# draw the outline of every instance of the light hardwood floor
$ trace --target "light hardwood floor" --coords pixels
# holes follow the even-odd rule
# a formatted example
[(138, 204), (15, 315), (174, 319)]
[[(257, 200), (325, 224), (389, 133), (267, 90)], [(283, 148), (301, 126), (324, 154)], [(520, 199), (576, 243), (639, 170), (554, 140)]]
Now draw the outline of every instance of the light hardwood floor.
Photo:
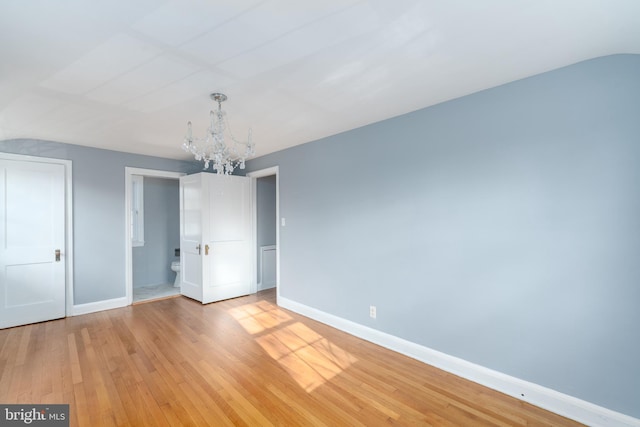
[(263, 426), (280, 425), (375, 426), (379, 425), (492, 426), (530, 425), (571, 426), (578, 424), (563, 418), (277, 307), (273, 290), (254, 295), (204, 306), (187, 298), (179, 297), (108, 311), (4, 330), (0, 330), (0, 403), (70, 403), (71, 426), (129, 425), (170, 426)]

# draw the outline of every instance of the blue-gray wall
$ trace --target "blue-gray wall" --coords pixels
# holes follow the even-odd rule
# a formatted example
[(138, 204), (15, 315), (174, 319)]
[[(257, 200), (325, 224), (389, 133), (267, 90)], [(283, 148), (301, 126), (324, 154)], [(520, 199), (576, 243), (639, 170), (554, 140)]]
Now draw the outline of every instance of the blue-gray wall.
[(11, 153), (72, 160), (73, 164), (74, 271), (74, 305), (125, 297), (125, 167), (133, 167), (191, 173), (201, 171), (201, 165), (194, 162), (188, 162), (138, 155), (54, 142), (31, 140), (9, 140), (0, 142), (0, 151)]
[(170, 268), (171, 262), (180, 260), (174, 254), (174, 250), (180, 247), (180, 233), (179, 220), (180, 216), (179, 201), (179, 181), (175, 179), (168, 179), (149, 177), (143, 177), (144, 195), (144, 229), (145, 245), (132, 248), (132, 259), (133, 287), (173, 283), (176, 275)]
[(260, 246), (276, 245), (276, 182), (275, 175), (257, 179), (256, 193), (257, 215), (257, 259), (258, 265), (257, 272), (258, 276), (256, 280), (260, 281)]
[[(281, 264), (280, 292), (283, 297), (504, 373), (640, 418), (640, 87), (640, 55), (619, 55), (595, 59), (515, 82), (250, 161), (248, 171), (279, 165), (281, 217), (287, 218), (280, 236)], [(377, 305), (377, 320), (368, 318), (369, 304)]]

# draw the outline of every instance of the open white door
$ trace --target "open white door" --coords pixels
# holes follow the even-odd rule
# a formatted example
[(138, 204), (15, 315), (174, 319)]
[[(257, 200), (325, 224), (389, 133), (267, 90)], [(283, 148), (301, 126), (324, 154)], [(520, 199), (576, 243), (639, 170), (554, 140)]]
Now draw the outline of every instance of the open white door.
[(252, 209), (250, 179), (245, 177), (231, 176), (220, 176), (213, 174), (202, 173), (180, 178), (181, 204), (180, 208), (181, 234), (181, 254), (182, 294), (205, 303), (246, 295), (251, 292), (252, 264), (252, 248), (251, 219)]
[(0, 328), (9, 327), (64, 317), (66, 288), (65, 265), (66, 250), (65, 243), (65, 165), (38, 162), (0, 159)]
[(201, 249), (203, 209), (202, 174), (196, 174), (180, 178), (180, 232), (181, 288), (181, 294), (202, 302), (202, 264)]
[(204, 258), (203, 279), (203, 303), (212, 302), (250, 294), (251, 289), (252, 268), (251, 201), (251, 182), (250, 178), (236, 176), (221, 176), (210, 174), (207, 176), (208, 208), (208, 214), (203, 225)]

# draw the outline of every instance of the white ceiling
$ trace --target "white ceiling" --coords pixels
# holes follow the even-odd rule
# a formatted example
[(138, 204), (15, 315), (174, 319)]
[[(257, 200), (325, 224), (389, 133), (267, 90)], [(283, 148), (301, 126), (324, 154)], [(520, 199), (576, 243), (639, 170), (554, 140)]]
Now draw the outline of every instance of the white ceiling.
[(212, 105), (209, 94), (220, 90), (230, 97), (224, 105), (236, 137), (240, 137), (251, 125), (258, 156), (398, 115), (501, 84), (594, 57), (618, 53), (640, 53), (640, 0), (175, 0), (165, 1), (143, 0), (1, 0), (0, 5), (0, 139), (37, 138), (171, 158), (189, 158), (180, 148), (188, 119), (194, 123), (194, 133), (204, 133)]

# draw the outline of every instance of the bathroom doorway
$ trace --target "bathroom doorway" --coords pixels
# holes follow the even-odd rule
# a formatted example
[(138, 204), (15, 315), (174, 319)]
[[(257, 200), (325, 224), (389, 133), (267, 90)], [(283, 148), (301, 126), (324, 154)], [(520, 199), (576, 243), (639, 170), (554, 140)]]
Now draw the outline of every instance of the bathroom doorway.
[(126, 240), (127, 244), (126, 259), (126, 292), (128, 304), (176, 296), (180, 294), (179, 282), (175, 280), (179, 271), (179, 178), (186, 174), (173, 172), (133, 168), (125, 168), (126, 202)]

